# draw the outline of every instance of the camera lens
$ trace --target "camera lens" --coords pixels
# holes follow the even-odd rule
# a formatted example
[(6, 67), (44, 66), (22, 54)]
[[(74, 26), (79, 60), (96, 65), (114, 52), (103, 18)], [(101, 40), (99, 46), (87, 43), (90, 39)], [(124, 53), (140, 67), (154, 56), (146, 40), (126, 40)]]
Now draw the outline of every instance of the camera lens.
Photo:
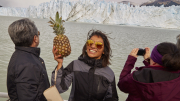
[(145, 49), (139, 48), (137, 55), (139, 55), (144, 56), (145, 52)]

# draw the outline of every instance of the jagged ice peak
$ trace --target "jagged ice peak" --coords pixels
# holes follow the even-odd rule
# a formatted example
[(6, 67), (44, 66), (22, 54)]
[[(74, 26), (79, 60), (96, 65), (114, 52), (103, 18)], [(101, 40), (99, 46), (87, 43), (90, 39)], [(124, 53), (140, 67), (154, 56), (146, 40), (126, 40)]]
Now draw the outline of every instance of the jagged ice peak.
[(161, 7), (149, 6), (141, 6), (143, 7), (138, 6), (132, 7), (134, 6), (130, 6), (130, 3), (126, 5), (126, 4), (114, 2), (110, 2), (94, 0), (86, 0), (72, 1), (72, 2), (68, 0), (52, 0), (49, 2), (42, 3), (38, 6), (30, 6), (27, 8), (21, 8), (1, 7), (0, 10), (0, 16), (10, 16), (25, 17), (36, 18), (49, 19), (50, 15), (53, 19), (57, 10), (65, 21), (69, 21), (82, 22), (89, 23), (110, 24), (126, 25), (143, 26), (148, 26), (152, 27), (169, 28), (180, 29), (180, 6), (175, 6), (165, 7), (162, 5)]

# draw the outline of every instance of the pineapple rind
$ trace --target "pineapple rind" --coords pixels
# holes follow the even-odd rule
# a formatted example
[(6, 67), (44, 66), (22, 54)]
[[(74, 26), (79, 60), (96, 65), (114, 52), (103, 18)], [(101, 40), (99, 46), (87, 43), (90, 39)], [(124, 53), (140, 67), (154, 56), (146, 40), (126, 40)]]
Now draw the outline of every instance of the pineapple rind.
[(49, 26), (53, 27), (54, 32), (52, 33), (56, 33), (57, 36), (55, 37), (53, 41), (53, 45), (55, 46), (58, 51), (56, 54), (59, 55), (61, 55), (61, 57), (65, 57), (69, 55), (71, 52), (71, 48), (69, 40), (67, 37), (67, 36), (64, 35), (65, 31), (65, 28), (63, 26), (64, 19), (63, 21), (61, 16), (59, 19), (59, 13), (57, 12), (55, 16), (55, 20), (53, 20), (50, 16), (50, 21), (47, 23), (53, 24)]
[(59, 55), (61, 55), (61, 57), (65, 57), (69, 55), (71, 53), (71, 49), (69, 41), (67, 37), (68, 36), (62, 35), (57, 35), (54, 39), (53, 44), (54, 42), (54, 45), (58, 51), (56, 54)]

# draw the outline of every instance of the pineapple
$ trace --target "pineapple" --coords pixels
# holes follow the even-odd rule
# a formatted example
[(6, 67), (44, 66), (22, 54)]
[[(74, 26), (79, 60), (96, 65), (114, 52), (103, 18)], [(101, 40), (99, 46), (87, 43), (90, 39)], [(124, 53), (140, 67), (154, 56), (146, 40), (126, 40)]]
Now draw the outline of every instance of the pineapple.
[(58, 51), (56, 54), (59, 55), (61, 55), (61, 57), (65, 57), (69, 55), (71, 52), (71, 48), (69, 40), (67, 36), (65, 34), (64, 36), (65, 30), (65, 28), (63, 26), (64, 19), (63, 21), (61, 16), (59, 19), (59, 14), (57, 11), (55, 18), (55, 20), (53, 20), (50, 16), (50, 21), (47, 23), (53, 24), (49, 26), (53, 27), (54, 32), (52, 33), (54, 33), (58, 36), (54, 37), (53, 44), (56, 48)]

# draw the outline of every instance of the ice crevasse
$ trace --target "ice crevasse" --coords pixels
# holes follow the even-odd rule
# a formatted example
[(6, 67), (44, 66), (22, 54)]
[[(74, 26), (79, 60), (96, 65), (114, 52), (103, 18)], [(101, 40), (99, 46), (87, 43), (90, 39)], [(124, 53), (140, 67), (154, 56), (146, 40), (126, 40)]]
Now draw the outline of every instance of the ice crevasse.
[(180, 29), (180, 6), (175, 6), (165, 7), (162, 5), (161, 7), (149, 6), (136, 6), (134, 7), (129, 4), (126, 4), (114, 2), (110, 2), (95, 0), (82, 0), (76, 1), (60, 0), (54, 1), (56, 0), (52, 0), (49, 2), (42, 3), (38, 6), (30, 6), (27, 8), (23, 8), (1, 7), (0, 10), (0, 16), (10, 16), (25, 17), (36, 18), (49, 19), (49, 17), (55, 18), (54, 17), (56, 12), (59, 11), (60, 15), (61, 17), (62, 15), (63, 20), (69, 21), (82, 22), (89, 23), (110, 24), (123, 25), (144, 26), (156, 27), (163, 28), (167, 28)]

